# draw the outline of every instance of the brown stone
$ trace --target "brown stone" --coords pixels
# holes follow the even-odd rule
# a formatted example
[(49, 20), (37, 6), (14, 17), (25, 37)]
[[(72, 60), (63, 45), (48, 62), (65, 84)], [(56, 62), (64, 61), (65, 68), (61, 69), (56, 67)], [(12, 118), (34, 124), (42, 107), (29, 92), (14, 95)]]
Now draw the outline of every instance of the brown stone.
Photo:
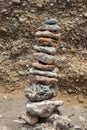
[(52, 65), (56, 64), (57, 60), (54, 56), (43, 53), (34, 53), (33, 56), (35, 59), (43, 63), (47, 64), (51, 64)]
[(36, 63), (32, 63), (32, 67), (37, 68), (35, 69), (46, 70), (52, 70), (56, 67), (53, 65), (44, 65), (38, 62), (34, 62)]
[(18, 117), (20, 118), (27, 122), (28, 124), (33, 125), (37, 123), (39, 119), (38, 116), (33, 116), (28, 113), (29, 112), (24, 112)]
[(52, 38), (58, 40), (59, 40), (60, 36), (60, 33), (56, 34), (53, 33), (48, 31), (39, 31), (34, 34), (38, 37), (39, 37)]
[(42, 37), (37, 39), (38, 45), (45, 46), (49, 46), (56, 47), (57, 49), (58, 44), (57, 46), (57, 41), (50, 38), (44, 38)]
[(53, 55), (57, 52), (57, 49), (53, 47), (44, 46), (40, 46), (36, 45), (34, 47), (35, 50), (41, 52)]
[(31, 75), (30, 78), (31, 83), (36, 82), (37, 83), (50, 84), (56, 84), (58, 81), (58, 79), (54, 78), (50, 78), (42, 76), (35, 75)]

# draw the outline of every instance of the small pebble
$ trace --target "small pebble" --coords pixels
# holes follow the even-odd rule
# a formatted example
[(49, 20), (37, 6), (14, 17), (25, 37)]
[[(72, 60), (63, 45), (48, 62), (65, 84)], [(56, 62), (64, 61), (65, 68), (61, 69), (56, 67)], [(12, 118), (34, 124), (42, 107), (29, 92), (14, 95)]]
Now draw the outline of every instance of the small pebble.
[(43, 23), (46, 24), (57, 24), (58, 22), (58, 20), (54, 18), (50, 19), (48, 19)]

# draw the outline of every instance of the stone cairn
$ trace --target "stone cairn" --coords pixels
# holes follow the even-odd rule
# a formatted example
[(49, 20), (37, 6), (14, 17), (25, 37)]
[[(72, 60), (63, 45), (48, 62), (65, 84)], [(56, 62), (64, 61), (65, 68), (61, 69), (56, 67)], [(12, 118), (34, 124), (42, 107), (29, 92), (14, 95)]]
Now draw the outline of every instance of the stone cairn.
[(57, 51), (58, 41), (60, 38), (60, 28), (56, 19), (52, 18), (53, 19), (48, 19), (44, 22), (42, 26), (37, 29), (39, 30), (35, 33), (37, 44), (38, 45), (34, 45), (34, 50), (36, 51), (33, 55), (36, 61), (33, 63), (32, 64), (32, 69), (31, 67), (29, 71), (30, 75), (30, 86), (26, 88), (25, 94), (28, 99), (28, 103), (27, 101), (26, 106), (27, 111), (21, 114), (19, 118), (26, 122), (27, 124), (32, 125), (39, 123), (39, 122), (45, 118), (47, 119), (48, 118), (52, 116), (52, 114), (59, 111), (58, 107), (62, 105), (63, 103), (63, 101), (54, 101), (49, 99), (51, 99), (55, 96), (58, 91), (57, 83), (58, 81), (57, 76), (57, 72), (56, 65), (57, 61), (56, 56), (55, 57)]

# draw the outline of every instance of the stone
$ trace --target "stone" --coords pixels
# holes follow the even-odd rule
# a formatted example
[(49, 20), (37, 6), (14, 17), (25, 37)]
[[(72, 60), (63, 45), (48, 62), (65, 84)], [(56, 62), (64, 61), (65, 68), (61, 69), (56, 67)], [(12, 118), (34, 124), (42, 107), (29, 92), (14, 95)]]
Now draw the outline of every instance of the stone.
[(53, 55), (56, 54), (57, 50), (56, 48), (52, 47), (48, 47), (35, 45), (34, 48), (35, 50), (45, 53)]
[(34, 53), (33, 56), (35, 59), (45, 64), (49, 64), (50, 65), (51, 64), (52, 65), (56, 64), (57, 60), (54, 56), (43, 53), (39, 52), (41, 53)]
[(57, 108), (63, 104), (63, 101), (59, 100), (61, 101), (57, 101), (43, 100), (45, 101), (37, 102), (33, 102), (27, 103), (26, 107), (28, 111), (31, 115), (34, 115), (40, 117), (49, 117)]
[(27, 112), (23, 112), (19, 117), (19, 118), (25, 120), (23, 121), (27, 121), (25, 122), (31, 125), (35, 125), (34, 124), (38, 123), (39, 118), (37, 116), (33, 116), (31, 115)]
[(53, 71), (47, 71), (39, 70), (34, 68), (30, 68), (29, 73), (35, 75), (39, 75), (47, 77), (57, 78), (57, 73)]
[(44, 25), (46, 24), (43, 25), (37, 29), (40, 31), (46, 31), (47, 30), (51, 32), (59, 32), (61, 28), (59, 28), (61, 27), (56, 24), (54, 25)]
[(36, 63), (32, 63), (32, 67), (36, 68), (37, 69), (49, 71), (50, 69), (50, 71), (53, 70), (54, 70), (55, 66), (53, 65), (48, 65), (42, 64), (38, 62), (34, 62)]
[(54, 18), (50, 18), (50, 19), (45, 20), (44, 24), (49, 24), (50, 25), (59, 23), (58, 22), (58, 20)]
[(34, 102), (35, 101), (40, 101), (50, 99), (52, 98), (54, 93), (52, 93), (54, 92), (50, 90), (50, 86), (52, 85), (46, 85), (36, 84), (32, 84), (31, 86), (26, 88), (25, 93), (26, 96), (29, 100)]
[(58, 44), (57, 46), (57, 41), (53, 39), (49, 38), (45, 38), (41, 37), (42, 38), (38, 38), (37, 41), (39, 45), (44, 46), (49, 46), (56, 47), (57, 49)]
[(16, 4), (20, 4), (21, 2), (21, 0), (12, 0), (12, 2)]
[(73, 125), (71, 123), (70, 117), (69, 119), (68, 117), (56, 114), (53, 113), (50, 117), (48, 117), (47, 121), (53, 125), (55, 129), (58, 128), (62, 130), (62, 129), (65, 130), (69, 130), (69, 127), (70, 129)]
[(35, 33), (35, 36), (40, 37), (51, 38), (57, 40), (59, 40), (60, 36), (60, 33), (56, 34), (53, 33), (49, 31), (39, 31)]
[(54, 78), (50, 78), (42, 76), (35, 75), (31, 75), (30, 78), (31, 83), (35, 82), (36, 83), (48, 84), (46, 85), (51, 84), (53, 84), (51, 85), (57, 84), (58, 80), (59, 79)]

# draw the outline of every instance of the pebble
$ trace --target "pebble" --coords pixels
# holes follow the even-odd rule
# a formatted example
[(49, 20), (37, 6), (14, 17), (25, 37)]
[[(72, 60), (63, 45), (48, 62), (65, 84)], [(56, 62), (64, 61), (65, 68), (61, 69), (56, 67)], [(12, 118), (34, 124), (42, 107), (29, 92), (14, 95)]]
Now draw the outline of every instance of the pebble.
[(54, 18), (50, 18), (50, 19), (45, 20), (44, 24), (57, 24), (58, 22), (58, 20)]

